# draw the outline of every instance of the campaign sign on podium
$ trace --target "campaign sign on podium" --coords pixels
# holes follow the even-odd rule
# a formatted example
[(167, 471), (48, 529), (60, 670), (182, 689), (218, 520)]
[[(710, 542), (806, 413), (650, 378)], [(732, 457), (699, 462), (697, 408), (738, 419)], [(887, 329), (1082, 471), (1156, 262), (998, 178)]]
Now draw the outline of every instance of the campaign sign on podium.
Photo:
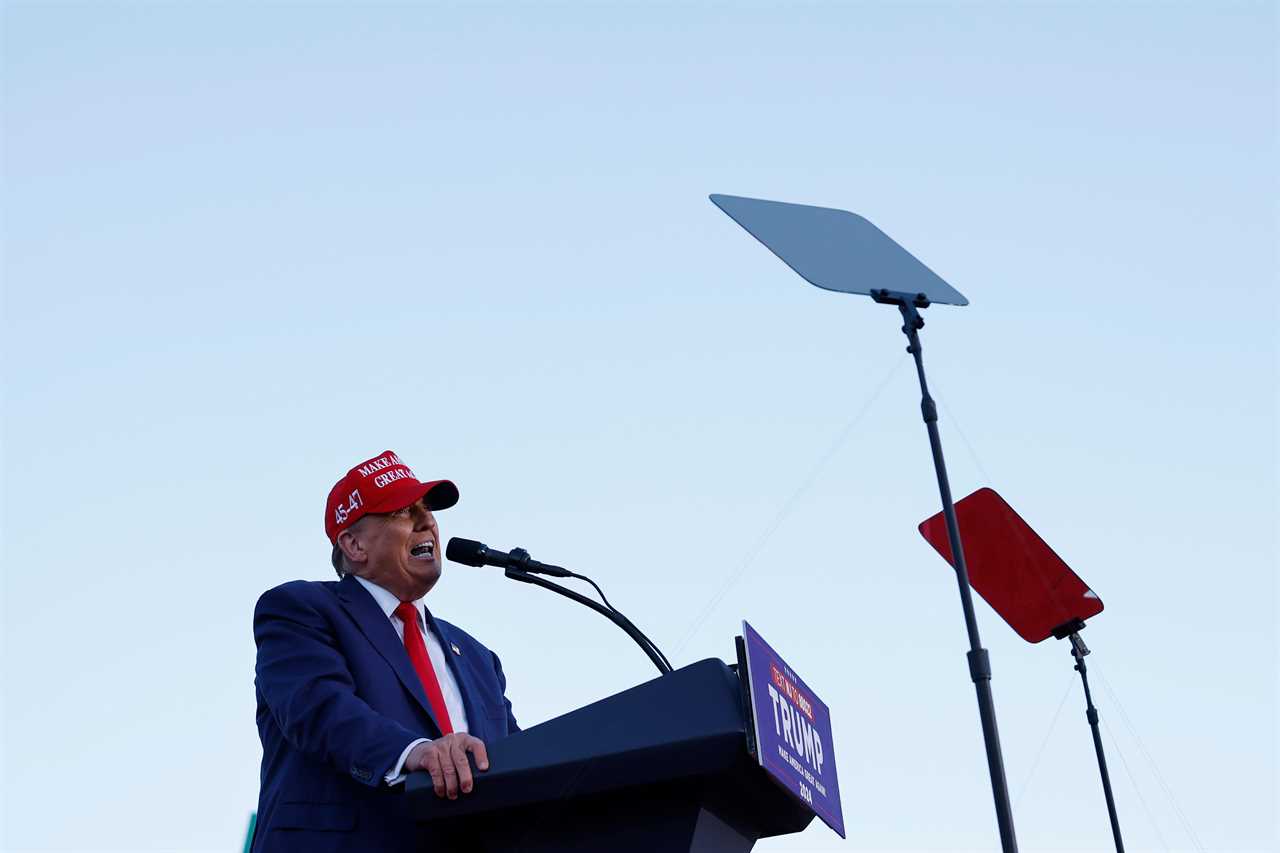
[(743, 626), (744, 653), (756, 756), (762, 767), (779, 783), (812, 809), (814, 813), (843, 838), (845, 834), (836, 768), (829, 708), (745, 620)]

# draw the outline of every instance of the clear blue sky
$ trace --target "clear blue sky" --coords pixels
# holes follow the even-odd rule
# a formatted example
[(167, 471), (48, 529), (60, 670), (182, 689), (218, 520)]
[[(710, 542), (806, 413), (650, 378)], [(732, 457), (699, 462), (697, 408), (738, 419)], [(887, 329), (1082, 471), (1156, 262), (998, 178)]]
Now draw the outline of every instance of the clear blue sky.
[[(819, 826), (760, 851), (994, 849), (995, 827), (953, 578), (914, 530), (939, 507), (914, 385), (893, 310), (807, 286), (706, 201), (716, 191), (848, 208), (868, 217), (971, 298), (970, 307), (930, 309), (923, 340), (957, 495), (994, 485), (1101, 595), (1108, 608), (1086, 631), (1128, 848), (1275, 851), (1277, 842), (1277, 11), (1274, 3), (483, 5), (7, 4), (3, 4), (3, 780), (0, 846), (13, 850), (237, 850), (257, 793), (250, 612), (260, 591), (288, 579), (330, 577), (321, 514), (326, 490), (353, 462), (393, 447), (423, 475), (453, 477), (463, 497), (441, 528), (585, 570), (680, 663), (729, 654), (740, 619), (749, 618), (833, 708), (848, 842)], [(980, 602), (1022, 849), (1104, 850), (1110, 838), (1079, 689), (1063, 644), (1026, 645)], [(502, 655), (519, 720), (530, 725), (650, 677), (646, 659), (593, 613), (479, 570), (450, 567), (430, 604)]]

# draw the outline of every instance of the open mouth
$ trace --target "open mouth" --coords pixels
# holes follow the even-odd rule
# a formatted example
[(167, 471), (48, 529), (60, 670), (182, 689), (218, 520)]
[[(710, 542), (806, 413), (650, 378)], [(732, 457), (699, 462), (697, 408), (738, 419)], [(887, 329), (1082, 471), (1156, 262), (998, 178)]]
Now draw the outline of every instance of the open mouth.
[(428, 560), (434, 559), (435, 549), (435, 545), (434, 541), (429, 540), (414, 546), (410, 550), (410, 555), (414, 558)]

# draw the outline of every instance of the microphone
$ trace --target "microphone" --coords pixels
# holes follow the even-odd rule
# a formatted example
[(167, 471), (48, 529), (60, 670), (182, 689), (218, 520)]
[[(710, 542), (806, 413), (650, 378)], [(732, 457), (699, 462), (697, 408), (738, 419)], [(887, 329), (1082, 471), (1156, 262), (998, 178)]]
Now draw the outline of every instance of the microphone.
[(561, 567), (533, 560), (524, 548), (516, 548), (508, 553), (489, 547), (481, 542), (458, 537), (449, 540), (446, 550), (446, 557), (451, 561), (465, 565), (476, 567), (489, 566), (557, 577), (574, 577), (573, 573)]

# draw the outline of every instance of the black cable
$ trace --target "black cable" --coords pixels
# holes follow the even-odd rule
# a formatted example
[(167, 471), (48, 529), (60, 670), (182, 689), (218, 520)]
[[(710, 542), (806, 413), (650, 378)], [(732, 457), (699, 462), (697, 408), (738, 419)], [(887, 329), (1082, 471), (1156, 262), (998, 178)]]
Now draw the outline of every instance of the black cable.
[(642, 632), (624, 615), (613, 606), (608, 600), (600, 586), (594, 581), (584, 575), (570, 572), (569, 577), (585, 581), (593, 587), (606, 607), (627, 623), (644, 641), (648, 646), (666, 665), (669, 671), (674, 669), (669, 660), (657, 645)]
[(642, 649), (662, 674), (666, 674), (672, 671), (670, 664), (664, 659), (650, 640), (646, 637), (625, 617), (616, 611), (577, 592), (549, 581), (534, 574), (509, 566), (505, 571), (505, 576), (511, 579), (539, 586), (576, 601), (591, 608), (612, 621), (626, 632)]

